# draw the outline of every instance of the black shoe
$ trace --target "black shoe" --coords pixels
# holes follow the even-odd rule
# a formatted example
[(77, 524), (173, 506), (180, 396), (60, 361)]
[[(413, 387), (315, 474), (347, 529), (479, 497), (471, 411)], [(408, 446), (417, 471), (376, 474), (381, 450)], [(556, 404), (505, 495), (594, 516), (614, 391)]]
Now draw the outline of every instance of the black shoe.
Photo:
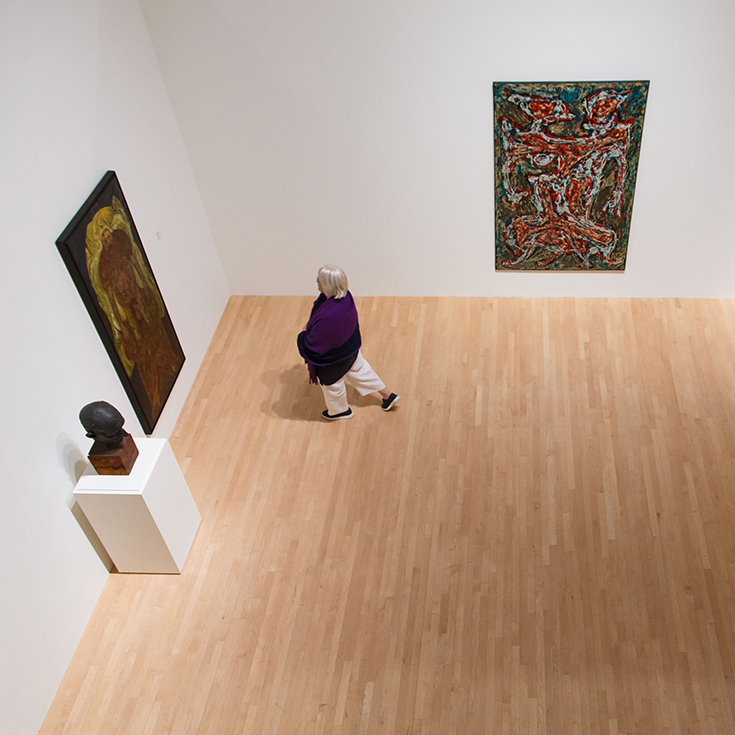
[(352, 410), (348, 408), (347, 410), (341, 413), (333, 415), (330, 415), (327, 410), (323, 411), (322, 414), (323, 418), (329, 420), (333, 420), (350, 419), (354, 416)]
[(391, 410), (392, 407), (400, 400), (400, 396), (395, 394), (396, 393), (391, 393), (390, 396), (382, 401), (382, 410), (387, 411)]

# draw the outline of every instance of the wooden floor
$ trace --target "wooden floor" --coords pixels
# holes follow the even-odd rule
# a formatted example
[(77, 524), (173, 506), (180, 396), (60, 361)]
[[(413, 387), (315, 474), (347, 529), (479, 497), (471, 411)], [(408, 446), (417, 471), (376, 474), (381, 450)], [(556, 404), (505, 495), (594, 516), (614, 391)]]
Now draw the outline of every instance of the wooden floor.
[(294, 337), (306, 321), (311, 299), (287, 297), (232, 297), (171, 441), (204, 519), (182, 576), (111, 575), (40, 733), (209, 735), (340, 733), (542, 735), (735, 734), (735, 302), (714, 300), (358, 298), (366, 358), (402, 400), (390, 414), (381, 412), (378, 398), (347, 392), (355, 413), (352, 421), (323, 422), (321, 391), (308, 383)]

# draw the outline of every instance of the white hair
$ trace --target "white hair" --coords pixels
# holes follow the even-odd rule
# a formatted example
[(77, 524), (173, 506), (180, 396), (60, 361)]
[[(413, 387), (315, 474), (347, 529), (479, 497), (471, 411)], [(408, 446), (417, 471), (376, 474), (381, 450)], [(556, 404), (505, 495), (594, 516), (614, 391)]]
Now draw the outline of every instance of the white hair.
[(348, 290), (348, 280), (346, 275), (340, 267), (335, 265), (324, 265), (319, 270), (317, 277), (317, 282), (321, 287), (322, 291), (328, 298), (333, 297), (336, 299), (344, 298)]

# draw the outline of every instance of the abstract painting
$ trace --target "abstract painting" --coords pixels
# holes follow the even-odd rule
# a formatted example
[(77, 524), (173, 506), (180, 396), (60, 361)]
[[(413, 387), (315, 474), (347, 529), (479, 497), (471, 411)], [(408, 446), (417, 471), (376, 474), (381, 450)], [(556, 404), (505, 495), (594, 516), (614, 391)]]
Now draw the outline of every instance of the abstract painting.
[(496, 270), (621, 271), (625, 269), (635, 186), (649, 81), (623, 81), (619, 82), (494, 82)]
[(185, 357), (137, 231), (115, 172), (109, 170), (55, 243), (97, 330), (146, 434), (152, 433), (184, 363)]

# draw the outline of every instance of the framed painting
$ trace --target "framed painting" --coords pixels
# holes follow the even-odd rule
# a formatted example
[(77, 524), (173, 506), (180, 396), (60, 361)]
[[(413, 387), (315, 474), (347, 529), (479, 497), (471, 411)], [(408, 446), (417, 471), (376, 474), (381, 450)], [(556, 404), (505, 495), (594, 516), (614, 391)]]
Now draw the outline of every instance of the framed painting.
[(633, 201), (649, 81), (624, 81), (616, 82), (494, 82), (495, 200), (495, 270), (600, 271), (621, 271), (625, 270)]
[(146, 434), (152, 433), (185, 361), (185, 357), (130, 212), (115, 172), (108, 171), (58, 239), (56, 245), (95, 326)]

